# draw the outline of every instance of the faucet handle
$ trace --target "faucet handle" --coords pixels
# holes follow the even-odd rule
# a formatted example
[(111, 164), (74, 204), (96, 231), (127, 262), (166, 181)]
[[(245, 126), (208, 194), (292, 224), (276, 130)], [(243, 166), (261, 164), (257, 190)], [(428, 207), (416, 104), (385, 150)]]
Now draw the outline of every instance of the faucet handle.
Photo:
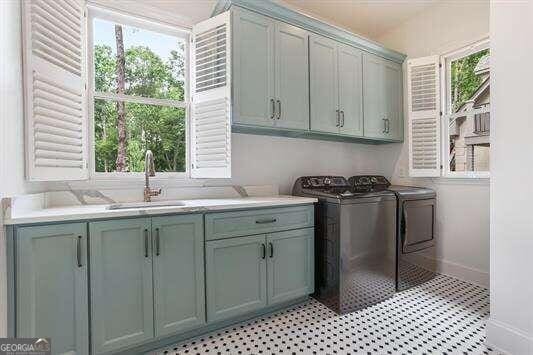
[(151, 197), (152, 196), (156, 196), (160, 195), (162, 190), (160, 189), (162, 188), (159, 188), (155, 189), (150, 189), (149, 193)]

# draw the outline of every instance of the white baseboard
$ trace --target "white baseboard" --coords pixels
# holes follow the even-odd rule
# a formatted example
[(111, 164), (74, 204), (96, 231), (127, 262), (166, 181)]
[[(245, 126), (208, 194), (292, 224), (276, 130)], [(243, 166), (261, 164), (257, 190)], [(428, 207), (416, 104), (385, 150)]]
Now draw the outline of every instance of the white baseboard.
[(486, 331), (487, 336), (486, 341), (487, 345), (501, 352), (512, 355), (533, 355), (533, 338), (519, 330), (499, 321), (490, 318), (487, 322)]
[(441, 259), (442, 260), (437, 260), (437, 268), (438, 272), (447, 275), (487, 288), (489, 288), (490, 278), (490, 273), (484, 271), (472, 268), (466, 266)]
[(489, 288), (489, 282), (490, 278), (488, 272), (472, 268), (442, 259), (435, 259), (425, 256), (417, 255), (416, 260), (423, 266), (438, 273), (454, 277), (461, 280), (481, 286), (485, 288)]

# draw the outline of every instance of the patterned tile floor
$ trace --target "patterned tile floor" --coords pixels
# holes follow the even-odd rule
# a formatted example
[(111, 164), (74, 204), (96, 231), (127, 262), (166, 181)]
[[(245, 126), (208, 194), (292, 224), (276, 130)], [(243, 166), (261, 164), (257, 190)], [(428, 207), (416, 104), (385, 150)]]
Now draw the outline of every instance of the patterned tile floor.
[(152, 354), (320, 354), (498, 354), (495, 351), (485, 346), (485, 323), (489, 313), (489, 297), (488, 290), (447, 276), (439, 275), (432, 280), (409, 290), (398, 293), (392, 298), (381, 303), (353, 313), (339, 316), (314, 299), (281, 311), (222, 329), (158, 351)]

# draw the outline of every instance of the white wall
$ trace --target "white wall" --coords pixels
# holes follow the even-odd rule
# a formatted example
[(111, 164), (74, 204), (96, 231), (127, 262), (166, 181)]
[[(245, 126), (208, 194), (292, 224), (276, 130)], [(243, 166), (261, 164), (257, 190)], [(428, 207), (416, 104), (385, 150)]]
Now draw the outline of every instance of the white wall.
[(490, 296), (491, 314), (487, 329), (487, 342), (492, 345), (511, 354), (524, 355), (533, 353), (533, 184), (533, 143), (530, 132), (533, 128), (533, 98), (530, 81), (533, 77), (533, 30), (531, 25), (533, 21), (533, 2), (493, 2), (491, 4), (491, 108), (494, 119), (491, 123), (491, 142), (493, 149), (491, 160), (491, 274)]
[[(489, 181), (460, 181), (441, 178), (435, 179), (407, 178), (408, 170), (408, 145), (402, 144), (400, 157), (395, 167), (393, 182), (400, 184), (422, 185), (434, 188), (437, 192), (438, 198), (437, 212), (438, 256), (443, 272), (471, 281), (488, 285), (489, 275)], [(439, 55), (460, 48), (489, 35), (489, 1), (483, 1), (445, 1), (431, 7), (415, 16), (410, 20), (376, 39), (387, 46), (406, 54), (411, 58), (432, 55)]]

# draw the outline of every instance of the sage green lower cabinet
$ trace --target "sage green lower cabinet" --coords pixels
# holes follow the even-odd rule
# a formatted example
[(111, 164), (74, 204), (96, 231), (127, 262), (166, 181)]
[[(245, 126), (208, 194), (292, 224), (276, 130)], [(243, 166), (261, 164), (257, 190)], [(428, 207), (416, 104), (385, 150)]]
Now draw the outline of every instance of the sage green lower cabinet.
[(204, 273), (204, 245), (203, 216), (199, 214), (191, 215), (160, 217), (152, 217), (154, 291), (155, 305), (155, 337), (173, 334), (192, 329), (205, 324), (205, 296)]
[(311, 228), (269, 234), (266, 238), (267, 244), (268, 305), (289, 301), (296, 298), (302, 297), (314, 292), (314, 229)]
[(92, 346), (93, 353), (97, 354), (111, 351), (139, 344), (154, 337), (154, 322), (151, 238), (151, 218), (133, 218), (117, 220), (93, 222), (89, 223), (90, 247), (91, 310), (92, 316), (91, 322)]
[(294, 230), (265, 234), (206, 241), (206, 269), (207, 315), (208, 322), (223, 320), (245, 314), (268, 306), (290, 301), (314, 293), (314, 227)]
[(52, 341), (53, 354), (89, 354), (87, 279), (87, 239), (85, 223), (76, 223), (17, 228), (16, 235), (16, 337), (49, 337)]
[(257, 235), (210, 241), (206, 242), (206, 281), (207, 303), (207, 318), (209, 322), (225, 319), (251, 312), (267, 306), (266, 273), (266, 254), (265, 235)]

